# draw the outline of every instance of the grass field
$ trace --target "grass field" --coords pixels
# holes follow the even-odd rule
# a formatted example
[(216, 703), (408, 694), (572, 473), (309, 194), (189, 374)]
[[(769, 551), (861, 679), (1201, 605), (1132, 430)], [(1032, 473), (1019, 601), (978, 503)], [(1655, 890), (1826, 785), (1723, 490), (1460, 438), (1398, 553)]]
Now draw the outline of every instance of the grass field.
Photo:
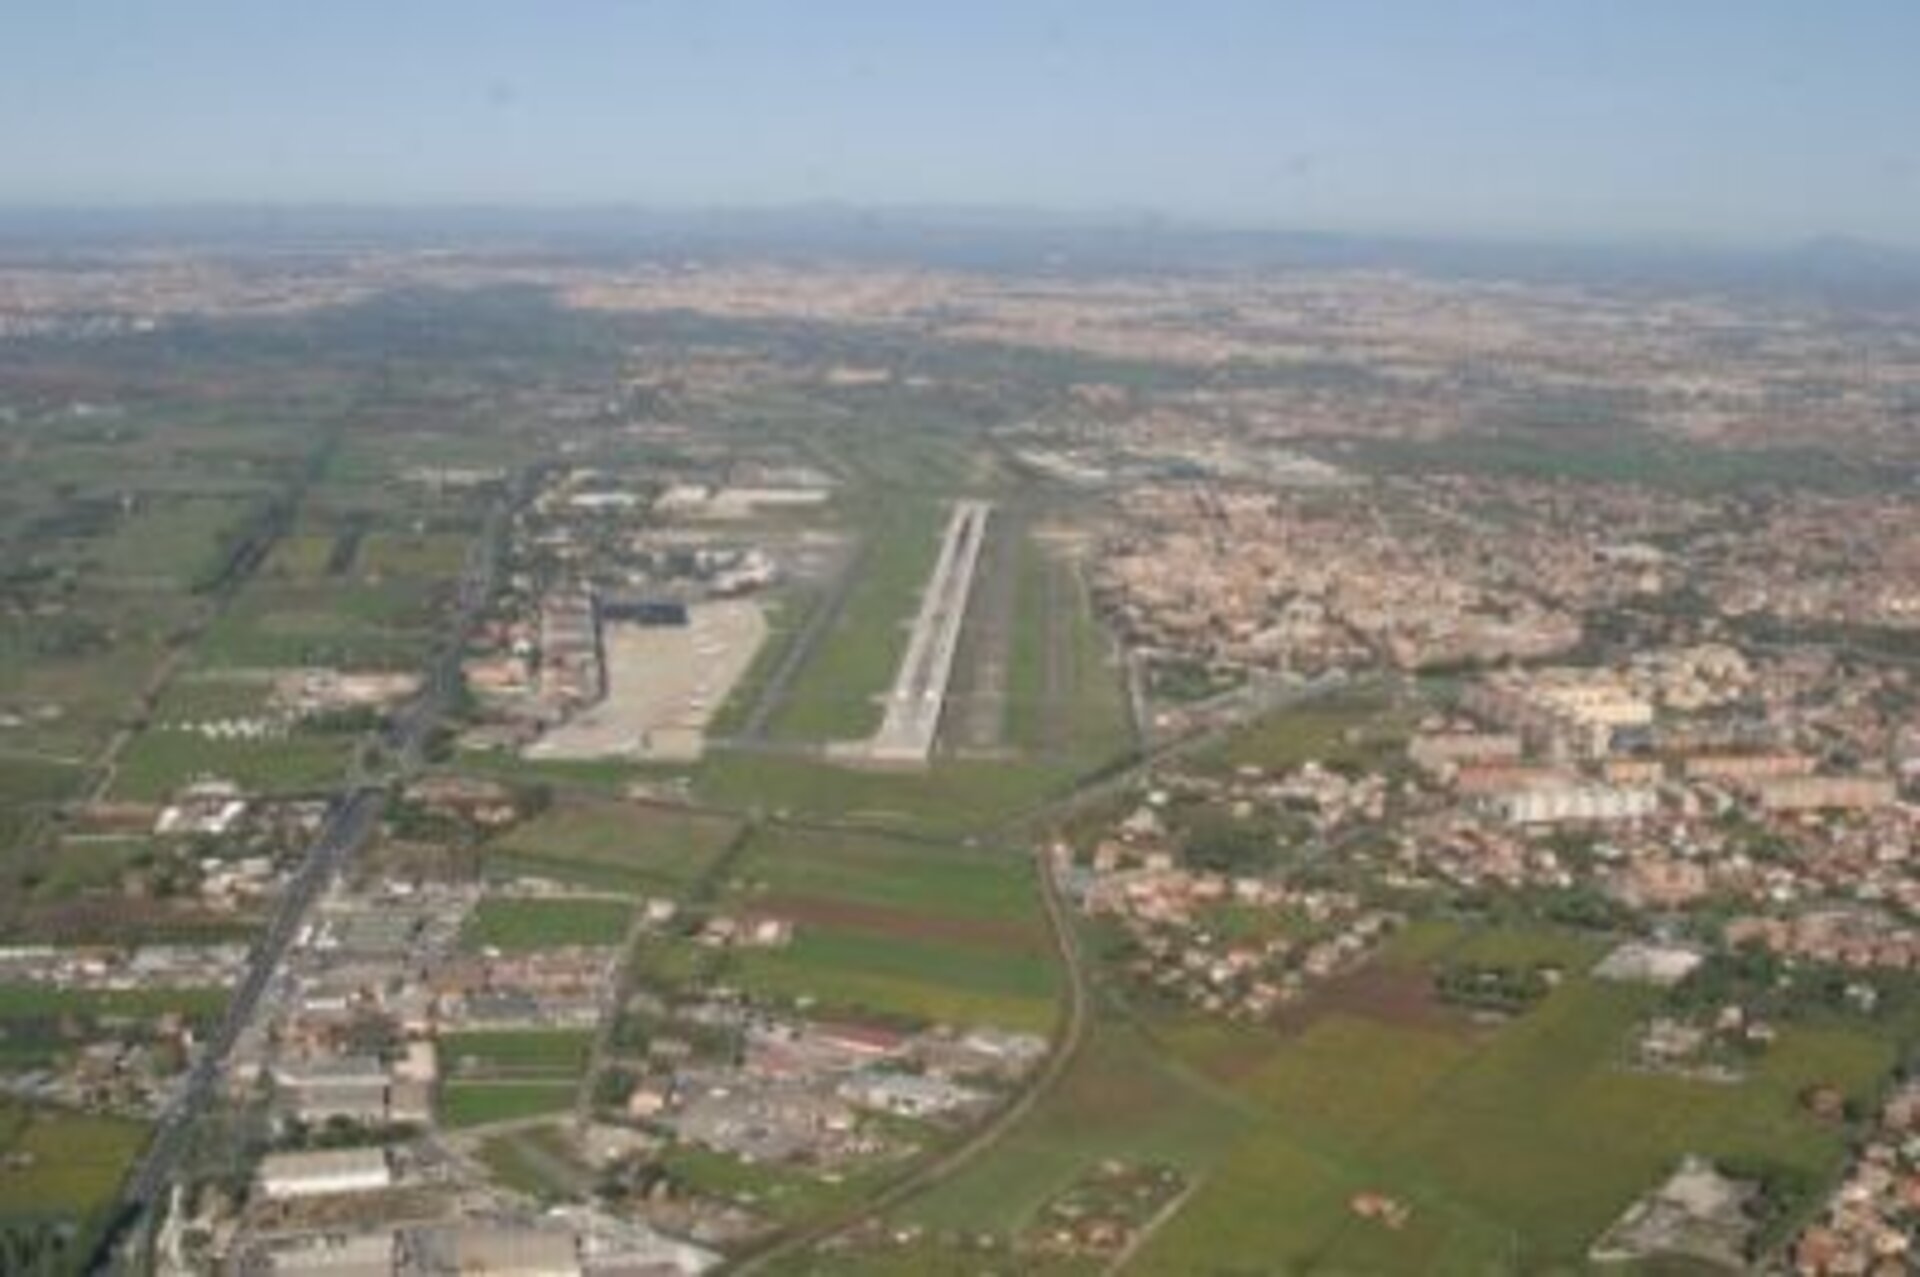
[[(1491, 1273), (1584, 1271), (1584, 1250), (1607, 1224), (1687, 1153), (1758, 1158), (1819, 1176), (1838, 1168), (1847, 1133), (1804, 1112), (1798, 1096), (1816, 1082), (1868, 1097), (1895, 1060), (1893, 1046), (1864, 1024), (1790, 1025), (1745, 1082), (1728, 1086), (1621, 1068), (1625, 1044), (1660, 994), (1652, 989), (1593, 981), (1580, 973), (1602, 946), (1574, 933), (1509, 929), (1475, 932), (1429, 923), (1404, 933), (1384, 961), (1412, 972), (1438, 960), (1559, 961), (1574, 974), (1533, 1011), (1497, 1027), (1437, 1017), (1405, 1022), (1356, 1006), (1327, 1005), (1286, 1034), (1167, 1014), (1128, 1013), (1101, 994), (1085, 1045), (1061, 1083), (1000, 1147), (901, 1211), (903, 1219), (932, 1227), (1012, 1234), (1086, 1167), (1109, 1156), (1162, 1161), (1180, 1168), (1198, 1183), (1192, 1198), (1128, 1267), (1129, 1273)], [(1357, 1218), (1347, 1204), (1361, 1190), (1388, 1193), (1412, 1207), (1410, 1224), (1398, 1232)]]
[[(14, 1227), (64, 1221), (78, 1229), (65, 1254), (83, 1257), (106, 1219), (120, 1184), (148, 1137), (148, 1129), (142, 1124), (122, 1119), (34, 1109), (0, 1100), (0, 1234)], [(64, 1265), (48, 1271), (77, 1271)]]
[(452, 578), (390, 579), (370, 583), (343, 578), (293, 582), (256, 579), (209, 630), (200, 649), (200, 661), (211, 667), (267, 667), (332, 666), (362, 669), (412, 669), (424, 657), (432, 637), (434, 586), (448, 584)]
[(991, 1153), (903, 1210), (903, 1218), (935, 1228), (1012, 1233), (1024, 1227), (1042, 1206), (1104, 1158), (1156, 1159), (1198, 1177), (1219, 1161), (1243, 1130), (1251, 1107), (1170, 1064), (1136, 1026), (1111, 1010), (1096, 1017), (1080, 1053), (1057, 1089)]
[(528, 873), (606, 889), (672, 893), (695, 881), (738, 835), (738, 821), (665, 807), (571, 799), (488, 845), (484, 862), (491, 873)]
[[(1197, 1254), (1222, 1271), (1252, 1265), (1303, 1271), (1541, 1271), (1579, 1268), (1586, 1246), (1629, 1203), (1688, 1153), (1759, 1158), (1824, 1176), (1844, 1155), (1844, 1132), (1803, 1112), (1797, 1097), (1814, 1082), (1867, 1096), (1894, 1060), (1891, 1046), (1864, 1029), (1790, 1027), (1745, 1082), (1727, 1086), (1620, 1068), (1625, 1043), (1659, 995), (1651, 989), (1596, 982), (1576, 973), (1534, 1010), (1496, 1029), (1413, 1027), (1341, 1010), (1322, 1016), (1233, 1081), (1233, 1091), (1260, 1116), (1140, 1259), (1140, 1273), (1190, 1272)], [(1429, 928), (1390, 959), (1587, 961), (1595, 947), (1559, 933), (1505, 931), (1477, 934)], [(1399, 1233), (1358, 1220), (1346, 1210), (1347, 1199), (1361, 1189), (1389, 1193), (1413, 1206), (1413, 1223)]]
[(204, 1020), (215, 1016), (223, 1009), (230, 991), (223, 989), (163, 989), (91, 990), (60, 988), (35, 984), (0, 984), (0, 1020), (78, 1014), (100, 1017), (150, 1018), (174, 1011)]
[(1056, 962), (1041, 914), (1031, 864), (1007, 853), (880, 837), (773, 827), (754, 832), (726, 884), (728, 907), (785, 917), (795, 924), (795, 939), (783, 949), (739, 951), (729, 963), (727, 975), (755, 993), (784, 998), (808, 997), (843, 1011), (964, 1024), (986, 1023), (1044, 1031), (1053, 1023), (1057, 993)]
[(820, 1007), (846, 1013), (899, 1017), (966, 1027), (983, 1024), (1045, 1033), (1055, 1020), (1054, 969), (1046, 957), (1031, 953), (992, 954), (975, 947), (874, 937), (850, 931), (803, 929), (790, 945), (780, 950), (755, 950), (738, 953), (729, 968), (729, 978), (758, 995), (813, 999)]
[(734, 884), (756, 894), (829, 898), (951, 918), (968, 918), (1018, 926), (1037, 938), (1044, 936), (1032, 866), (1023, 859), (1001, 852), (895, 839), (876, 834), (828, 832), (784, 827), (764, 827), (752, 833), (733, 872)]
[(576, 1093), (575, 1084), (563, 1081), (474, 1081), (445, 1083), (441, 1086), (438, 1112), (440, 1124), (456, 1129), (520, 1120), (565, 1112), (572, 1106)]
[(921, 501), (903, 501), (879, 506), (859, 530), (868, 544), (841, 612), (804, 663), (769, 726), (771, 736), (786, 740), (855, 740), (871, 735), (880, 724), (880, 699), (893, 680), (925, 584), (934, 564), (946, 515), (945, 505)]
[(592, 1186), (592, 1173), (577, 1158), (559, 1127), (548, 1125), (506, 1132), (484, 1140), (477, 1153), (497, 1183), (541, 1201), (569, 1200), (583, 1195)]
[(1404, 748), (1408, 724), (1406, 714), (1393, 708), (1385, 695), (1356, 687), (1269, 714), (1237, 732), (1195, 761), (1225, 767), (1249, 765), (1271, 770), (1291, 769), (1310, 761), (1330, 766), (1344, 764), (1376, 766), (1398, 756)]
[(705, 801), (731, 808), (836, 819), (883, 829), (907, 830), (934, 835), (958, 835), (991, 827), (1066, 789), (1076, 776), (1075, 769), (1042, 763), (984, 760), (937, 759), (927, 772), (909, 774), (860, 770), (816, 759), (742, 753), (709, 755), (694, 777), (695, 792)]
[(266, 740), (209, 739), (192, 732), (149, 729), (134, 739), (120, 758), (112, 787), (112, 797), (129, 800), (162, 800), (196, 779), (217, 778), (234, 781), (250, 793), (295, 793), (334, 789), (340, 784), (359, 739), (349, 734), (296, 735)]
[(1022, 546), (1018, 567), (1013, 634), (1008, 666), (1007, 741), (1030, 752), (1086, 770), (1122, 753), (1133, 744), (1133, 729), (1122, 678), (1114, 662), (1113, 647), (1096, 616), (1075, 562), (1065, 550), (1030, 536)]
[(478, 903), (462, 934), (462, 943), (470, 949), (491, 948), (512, 952), (580, 945), (617, 945), (624, 939), (632, 914), (632, 907), (624, 901), (595, 898), (488, 898)]
[(438, 1042), (446, 1071), (453, 1076), (507, 1076), (524, 1077), (547, 1075), (576, 1078), (584, 1071), (594, 1034), (587, 1030), (502, 1030), (450, 1033), (442, 1036)]

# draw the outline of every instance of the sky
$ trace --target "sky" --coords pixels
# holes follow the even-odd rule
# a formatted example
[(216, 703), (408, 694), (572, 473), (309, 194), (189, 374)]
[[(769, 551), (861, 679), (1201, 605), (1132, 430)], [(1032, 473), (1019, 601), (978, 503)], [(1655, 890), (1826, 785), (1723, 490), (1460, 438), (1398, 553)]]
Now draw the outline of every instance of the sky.
[(0, 204), (38, 206), (245, 203), (771, 206), (797, 204), (1004, 207), (1319, 230), (1762, 243), (1833, 234), (1920, 244), (1920, 2), (1902, 0), (754, 0), (13, 0), (0, 6)]

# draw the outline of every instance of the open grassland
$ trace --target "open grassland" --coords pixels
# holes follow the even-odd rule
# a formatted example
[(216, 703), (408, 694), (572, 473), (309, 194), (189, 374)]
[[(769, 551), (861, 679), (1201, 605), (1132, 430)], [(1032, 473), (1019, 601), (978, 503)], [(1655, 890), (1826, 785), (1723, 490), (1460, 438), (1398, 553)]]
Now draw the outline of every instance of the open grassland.
[(1096, 614), (1070, 551), (1039, 536), (1028, 536), (1020, 552), (1008, 672), (1007, 741), (1033, 754), (1087, 770), (1126, 751), (1135, 741), (1123, 680), (1112, 644)]
[(150, 729), (136, 737), (118, 761), (111, 796), (127, 800), (159, 800), (194, 781), (215, 778), (233, 781), (250, 793), (286, 794), (329, 790), (339, 786), (359, 741), (345, 733), (299, 735), (263, 740), (209, 739), (198, 734), (176, 730)]
[(755, 993), (782, 998), (806, 998), (841, 1011), (956, 1024), (995, 1024), (1043, 1031), (1052, 1024), (1058, 991), (1056, 964), (1037, 899), (1031, 864), (998, 852), (866, 835), (772, 827), (752, 834), (728, 882), (724, 905), (744, 913), (785, 918), (795, 926), (794, 940), (780, 949), (739, 951), (728, 961), (727, 976)]
[(1042, 941), (1045, 935), (1032, 865), (1027, 860), (994, 851), (897, 839), (879, 835), (770, 826), (753, 832), (732, 875), (736, 893), (758, 907), (766, 907), (754, 897), (856, 904), (903, 911), (906, 917), (971, 921), (988, 925), (996, 942), (1006, 936), (1005, 927)]
[(1106, 1158), (1152, 1160), (1177, 1167), (1190, 1177), (1204, 1176), (1243, 1132), (1248, 1108), (1230, 1094), (1169, 1063), (1135, 1025), (1110, 1008), (1095, 1018), (1080, 1052), (1059, 1084), (1005, 1141), (957, 1175), (902, 1209), (902, 1219), (937, 1229), (1014, 1233), (1025, 1227), (1042, 1206)]
[(175, 1012), (202, 1021), (210, 1020), (223, 1009), (230, 992), (223, 988), (92, 990), (64, 988), (37, 984), (0, 984), (0, 1020), (73, 1014), (109, 1018), (114, 1017), (149, 1018)]
[(875, 506), (858, 531), (866, 543), (855, 580), (837, 617), (805, 660), (769, 726), (776, 739), (825, 741), (862, 739), (872, 734), (881, 722), (881, 699), (894, 678), (925, 585), (935, 562), (946, 515), (945, 506), (927, 501), (897, 501)]
[(803, 929), (788, 946), (775, 950), (747, 950), (736, 954), (728, 969), (730, 980), (759, 995), (808, 1000), (817, 1007), (837, 1012), (969, 1027), (985, 1025), (1044, 1032), (1055, 1019), (1054, 968), (1044, 956), (1017, 953), (990, 955), (976, 948), (933, 942), (915, 942), (834, 930)]
[(999, 760), (937, 759), (928, 771), (910, 773), (855, 769), (819, 759), (730, 752), (708, 756), (694, 777), (695, 793), (712, 804), (773, 814), (826, 818), (884, 829), (908, 830), (933, 835), (957, 835), (991, 827), (1068, 788), (1076, 775), (1070, 768)]
[(491, 874), (530, 874), (612, 890), (673, 893), (686, 887), (701, 876), (739, 833), (739, 823), (733, 819), (656, 805), (571, 798), (487, 845), (483, 862)]
[(585, 1070), (593, 1036), (589, 1030), (501, 1030), (451, 1033), (442, 1036), (439, 1043), (445, 1069), (452, 1076), (528, 1076), (549, 1075), (576, 1078)]
[(462, 934), (462, 944), (471, 949), (492, 948), (510, 952), (574, 946), (617, 945), (624, 939), (633, 911), (626, 901), (597, 898), (496, 898), (483, 899), (471, 915)]
[(244, 528), (254, 513), (253, 501), (223, 497), (170, 497), (150, 501), (121, 521), (92, 548), (106, 582), (120, 588), (185, 590), (216, 576), (224, 564), (233, 538)]
[(570, 1081), (451, 1081), (443, 1084), (440, 1091), (438, 1113), (440, 1124), (456, 1129), (529, 1119), (569, 1111), (576, 1097), (576, 1084)]
[(151, 845), (145, 837), (90, 836), (65, 838), (59, 841), (32, 893), (36, 900), (61, 901), (89, 892), (102, 891), (115, 887), (125, 871), (150, 853)]
[(1235, 733), (1217, 747), (1206, 752), (1195, 761), (1223, 767), (1254, 766), (1269, 770), (1285, 770), (1313, 761), (1325, 766), (1351, 765), (1377, 767), (1402, 755), (1411, 720), (1407, 711), (1396, 708), (1385, 695), (1370, 689), (1352, 688), (1269, 714)]
[(821, 1217), (824, 1212), (851, 1204), (872, 1187), (873, 1175), (857, 1172), (828, 1180), (806, 1170), (752, 1164), (691, 1144), (677, 1143), (663, 1150), (661, 1165), (676, 1184), (696, 1193), (743, 1204), (783, 1224)]
[[(149, 1134), (145, 1125), (123, 1119), (28, 1108), (8, 1101), (0, 1101), (0, 1230), (42, 1221), (68, 1221), (79, 1230), (66, 1254), (82, 1257), (106, 1218), (119, 1185)], [(64, 1264), (48, 1271), (68, 1271)]]
[[(1236, 1026), (1175, 1012), (1128, 1009), (1098, 984), (1089, 1033), (1066, 1075), (999, 1146), (897, 1213), (900, 1222), (1008, 1237), (1030, 1224), (1041, 1206), (1087, 1168), (1109, 1157), (1167, 1162), (1197, 1183), (1192, 1196), (1126, 1270), (1154, 1274), (1322, 1272), (1495, 1273), (1584, 1271), (1586, 1246), (1630, 1203), (1688, 1154), (1759, 1160), (1819, 1178), (1836, 1170), (1845, 1153), (1846, 1129), (1811, 1116), (1799, 1099), (1809, 1085), (1833, 1085), (1854, 1098), (1870, 1097), (1895, 1060), (1894, 1045), (1868, 1021), (1789, 1025), (1744, 1081), (1722, 1085), (1624, 1068), (1631, 1036), (1661, 996), (1655, 989), (1595, 981), (1582, 974), (1603, 946), (1571, 932), (1423, 924), (1405, 931), (1381, 962), (1391, 972), (1424, 977), (1436, 960), (1564, 963), (1568, 978), (1533, 1011), (1499, 1024), (1441, 1010), (1413, 1016), (1399, 1003), (1327, 996), (1284, 1031)], [(1398, 1231), (1353, 1215), (1348, 1203), (1363, 1190), (1388, 1194), (1411, 1207), (1411, 1220)], [(884, 1255), (872, 1256), (871, 1272), (894, 1271)]]
[[(1535, 1009), (1496, 1028), (1397, 1023), (1349, 1010), (1330, 1010), (1291, 1036), (1272, 1039), (1262, 1059), (1239, 1058), (1230, 1087), (1255, 1117), (1190, 1202), (1145, 1251), (1136, 1270), (1156, 1274), (1207, 1271), (1446, 1272), (1575, 1270), (1594, 1237), (1684, 1154), (1758, 1159), (1822, 1177), (1835, 1169), (1844, 1153), (1845, 1132), (1806, 1113), (1798, 1097), (1811, 1084), (1828, 1084), (1866, 1098), (1893, 1063), (1893, 1047), (1863, 1026), (1791, 1026), (1744, 1081), (1721, 1085), (1623, 1068), (1629, 1037), (1659, 998), (1650, 988), (1596, 982), (1576, 972)], [(1596, 946), (1555, 932), (1499, 931), (1477, 934), (1429, 926), (1411, 936), (1386, 960), (1588, 961)], [(1413, 1207), (1412, 1223), (1397, 1232), (1352, 1216), (1346, 1202), (1360, 1190), (1388, 1193)]]
[(435, 586), (451, 584), (451, 577), (426, 580), (386, 580), (370, 583), (342, 579), (291, 583), (257, 579), (210, 628), (198, 652), (206, 665), (244, 668), (326, 666), (354, 669), (411, 669), (424, 656), (433, 636)]
[(544, 1125), (504, 1132), (484, 1140), (477, 1153), (496, 1183), (541, 1201), (569, 1200), (583, 1195), (592, 1185), (592, 1172), (580, 1162), (559, 1125)]

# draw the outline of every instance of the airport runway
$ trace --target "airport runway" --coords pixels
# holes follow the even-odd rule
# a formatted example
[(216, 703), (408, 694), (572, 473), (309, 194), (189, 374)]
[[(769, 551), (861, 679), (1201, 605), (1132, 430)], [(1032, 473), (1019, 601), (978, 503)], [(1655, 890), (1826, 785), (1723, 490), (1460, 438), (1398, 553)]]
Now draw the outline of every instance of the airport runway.
[(989, 503), (969, 500), (956, 503), (937, 562), (926, 588), (907, 649), (887, 700), (882, 724), (869, 745), (869, 755), (877, 761), (907, 764), (925, 764), (931, 756), (991, 507)]

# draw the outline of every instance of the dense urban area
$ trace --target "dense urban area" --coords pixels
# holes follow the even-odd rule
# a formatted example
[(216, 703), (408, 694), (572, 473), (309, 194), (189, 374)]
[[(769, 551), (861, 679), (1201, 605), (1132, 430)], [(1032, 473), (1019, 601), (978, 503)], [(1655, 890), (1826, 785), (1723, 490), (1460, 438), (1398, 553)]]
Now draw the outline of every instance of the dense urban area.
[(303, 1277), (1518, 1272), (1897, 1274), (1920, 1263), (1920, 305), (1697, 279), (1606, 281), (1359, 264), (1157, 267), (521, 248), (141, 244), (0, 253), (0, 1274), (107, 1272)]

